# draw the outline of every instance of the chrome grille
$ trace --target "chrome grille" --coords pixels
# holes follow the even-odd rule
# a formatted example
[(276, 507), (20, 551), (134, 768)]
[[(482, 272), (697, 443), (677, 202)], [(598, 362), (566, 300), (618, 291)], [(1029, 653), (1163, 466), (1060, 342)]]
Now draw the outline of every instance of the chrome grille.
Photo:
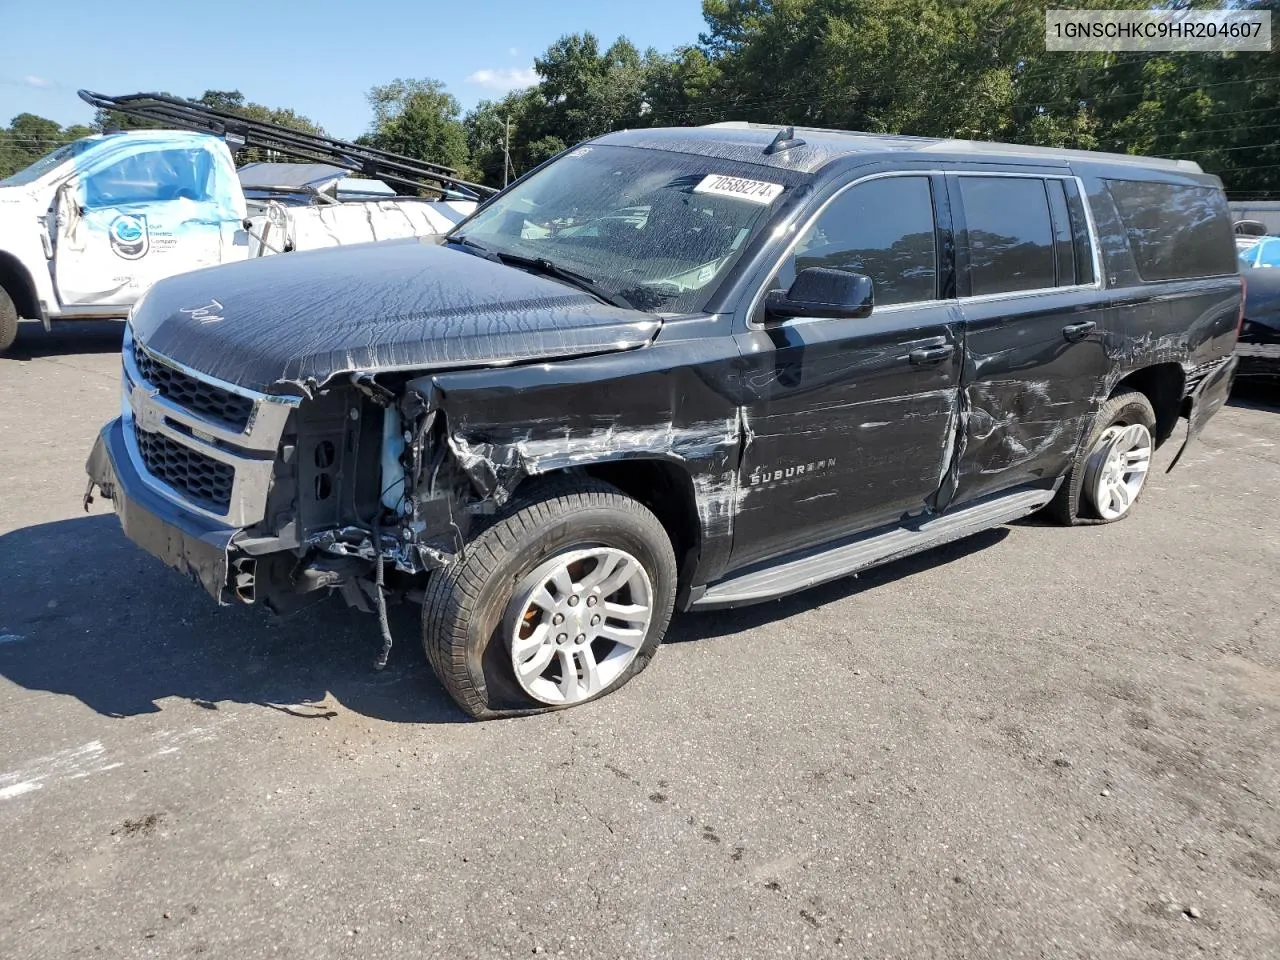
[(221, 514), (227, 513), (230, 505), (235, 472), (232, 466), (207, 456), (162, 434), (147, 432), (138, 428), (135, 422), (134, 433), (138, 449), (147, 470), (154, 477), (179, 491), (194, 501)]
[(239, 432), (246, 430), (255, 403), (249, 398), (195, 378), (159, 360), (135, 341), (133, 345), (134, 362), (141, 378), (156, 389), (160, 395), (200, 416), (213, 420)]

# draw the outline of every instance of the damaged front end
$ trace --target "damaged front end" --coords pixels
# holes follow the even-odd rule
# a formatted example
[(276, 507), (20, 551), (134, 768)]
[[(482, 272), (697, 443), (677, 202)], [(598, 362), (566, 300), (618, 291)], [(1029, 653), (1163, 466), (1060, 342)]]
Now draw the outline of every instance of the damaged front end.
[(221, 603), (261, 603), (279, 614), (292, 612), (335, 591), (361, 610), (378, 609), (385, 595), (400, 596), (420, 586), (421, 575), (445, 562), (459, 548), (468, 526), (469, 481), (446, 451), (441, 418), (416, 391), (396, 392), (366, 375), (341, 376), (322, 389), (289, 395), (262, 395), (197, 373), (154, 353), (125, 334), (122, 415), (103, 429), (86, 465), (89, 476), (88, 505), (95, 487), (113, 502), (127, 537), (199, 583)]

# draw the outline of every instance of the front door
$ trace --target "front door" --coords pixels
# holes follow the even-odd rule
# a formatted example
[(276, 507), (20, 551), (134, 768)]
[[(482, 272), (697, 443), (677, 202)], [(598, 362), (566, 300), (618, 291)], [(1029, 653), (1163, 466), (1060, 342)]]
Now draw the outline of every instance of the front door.
[(934, 198), (942, 189), (941, 180), (924, 174), (867, 179), (838, 193), (803, 234), (764, 289), (787, 288), (799, 270), (816, 265), (862, 273), (872, 278), (876, 305), (870, 317), (855, 319), (770, 319), (759, 313), (740, 337), (747, 437), (741, 461), (740, 500), (734, 528), (733, 568), (896, 521), (925, 510), (949, 463), (955, 434), (962, 345), (956, 301), (941, 296), (950, 270), (942, 261), (948, 251), (937, 239)]
[(201, 145), (181, 146), (142, 143), (120, 150), (103, 163), (87, 170), (64, 186), (58, 195), (54, 277), (60, 303), (65, 307), (120, 307), (121, 315), (158, 279), (242, 257), (247, 248), (237, 243), (244, 207), (237, 194), (226, 195), (231, 188), (218, 151)]

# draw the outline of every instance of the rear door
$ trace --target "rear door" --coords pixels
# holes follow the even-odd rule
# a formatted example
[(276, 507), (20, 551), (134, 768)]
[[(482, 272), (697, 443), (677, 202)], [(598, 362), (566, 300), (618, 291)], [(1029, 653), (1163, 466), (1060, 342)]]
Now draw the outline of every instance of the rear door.
[(79, 174), (59, 191), (57, 202), (57, 229), (53, 273), (58, 297), (63, 306), (121, 307), (121, 313), (155, 282), (168, 276), (243, 257), (246, 249), (240, 238), (244, 207), (228, 156), (214, 144), (195, 142), (188, 145), (147, 142), (127, 145)]
[(942, 177), (918, 172), (866, 178), (836, 194), (806, 228), (761, 290), (788, 288), (799, 270), (817, 265), (865, 274), (873, 280), (876, 305), (870, 317), (853, 319), (768, 318), (758, 308), (739, 340), (748, 437), (741, 459), (740, 508), (735, 520), (731, 566), (737, 567), (892, 522), (924, 510), (937, 489), (953, 445), (961, 357), (957, 303), (951, 295), (951, 246), (936, 222), (948, 223)]
[(958, 504), (1017, 485), (1049, 482), (1064, 472), (1097, 404), (1109, 367), (1107, 345), (1119, 339), (1100, 278), (1092, 231), (1078, 180), (1065, 171), (1050, 170), (1024, 174), (958, 172), (947, 177), (957, 231), (957, 273), (965, 330), (966, 358), (961, 387), (966, 411), (963, 450), (939, 499)]

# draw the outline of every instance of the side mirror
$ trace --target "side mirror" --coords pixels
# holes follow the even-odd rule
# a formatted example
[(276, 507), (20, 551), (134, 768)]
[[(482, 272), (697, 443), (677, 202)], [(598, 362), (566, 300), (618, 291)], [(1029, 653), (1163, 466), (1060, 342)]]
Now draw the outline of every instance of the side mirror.
[(774, 318), (804, 317), (835, 318), (863, 318), (872, 314), (874, 299), (872, 279), (864, 275), (841, 270), (819, 267), (809, 267), (800, 271), (788, 291), (772, 290), (766, 295), (765, 309), (768, 316)]

